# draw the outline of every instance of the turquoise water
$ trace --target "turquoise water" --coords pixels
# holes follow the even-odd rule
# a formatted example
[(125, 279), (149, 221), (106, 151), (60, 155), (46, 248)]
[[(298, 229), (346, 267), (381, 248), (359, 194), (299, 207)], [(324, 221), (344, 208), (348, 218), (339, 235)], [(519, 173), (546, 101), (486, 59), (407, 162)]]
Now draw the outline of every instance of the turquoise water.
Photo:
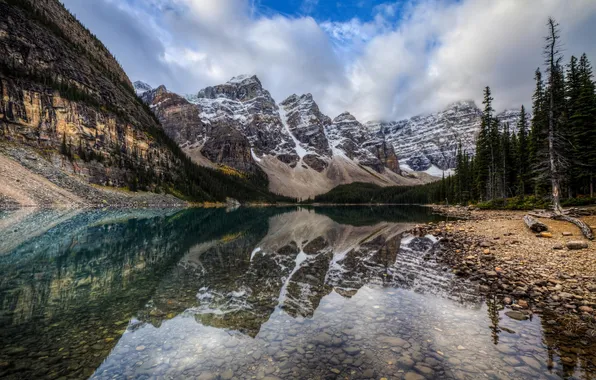
[(416, 223), (441, 220), (421, 207), (339, 207), (306, 209), (284, 208), (106, 211), (44, 211), (22, 210), (0, 213), (0, 377), (12, 379), (47, 378), (78, 378), (321, 379), (526, 378), (592, 378), (596, 353), (589, 341), (572, 340), (551, 331), (538, 315), (525, 322), (507, 318), (497, 300), (481, 298), (474, 285), (455, 276), (433, 257), (440, 244), (432, 236), (412, 236), (404, 233)]

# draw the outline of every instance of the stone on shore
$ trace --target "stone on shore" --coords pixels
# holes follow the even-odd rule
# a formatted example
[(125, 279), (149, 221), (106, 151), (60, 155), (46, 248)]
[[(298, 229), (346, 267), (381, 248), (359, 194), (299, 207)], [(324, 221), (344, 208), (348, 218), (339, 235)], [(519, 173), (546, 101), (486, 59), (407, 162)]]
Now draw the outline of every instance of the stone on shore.
[(588, 244), (586, 242), (580, 241), (570, 241), (566, 244), (568, 249), (573, 250), (577, 250), (586, 249), (588, 248)]

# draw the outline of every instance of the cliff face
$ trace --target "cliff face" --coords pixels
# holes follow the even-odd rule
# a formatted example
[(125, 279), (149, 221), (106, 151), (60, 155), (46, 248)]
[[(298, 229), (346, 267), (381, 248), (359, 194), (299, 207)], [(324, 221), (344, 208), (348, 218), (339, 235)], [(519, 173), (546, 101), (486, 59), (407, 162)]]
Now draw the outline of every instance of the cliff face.
[[(59, 92), (47, 90), (23, 81), (0, 78), (0, 132), (5, 140), (15, 143), (37, 148), (42, 150), (51, 163), (70, 173), (78, 175), (91, 183), (109, 186), (127, 186), (134, 167), (155, 165), (157, 175), (173, 165), (172, 161), (159, 162), (160, 157), (172, 158), (169, 152), (157, 144), (141, 130), (111, 114), (101, 112), (80, 102), (71, 101), (60, 96)], [(120, 160), (128, 160), (126, 164), (120, 164)]]
[(45, 159), (44, 164), (55, 167), (86, 182), (103, 185), (154, 190), (174, 187), (184, 176), (180, 159), (160, 136), (159, 126), (145, 106), (137, 98), (130, 81), (118, 63), (101, 42), (88, 31), (56, 0), (0, 0), (0, 147), (17, 148), (41, 154)]

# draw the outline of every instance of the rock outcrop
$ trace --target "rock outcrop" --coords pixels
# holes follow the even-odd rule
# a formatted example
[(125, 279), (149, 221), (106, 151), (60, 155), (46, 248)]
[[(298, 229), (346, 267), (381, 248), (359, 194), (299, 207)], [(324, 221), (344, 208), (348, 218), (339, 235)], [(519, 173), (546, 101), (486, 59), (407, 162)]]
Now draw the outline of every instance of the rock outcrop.
[(140, 172), (147, 173), (145, 188), (151, 190), (157, 188), (157, 178), (162, 177), (167, 182), (181, 175), (179, 160), (166, 145), (152, 133), (160, 127), (136, 96), (132, 84), (118, 63), (101, 42), (87, 30), (56, 0), (42, 1), (24, 0), (20, 2), (0, 2), (0, 111), (0, 143), (9, 143), (44, 152), (48, 165), (52, 165), (93, 184), (121, 187), (128, 185), (138, 177)]
[(328, 127), (327, 132), (334, 148), (339, 149), (351, 159), (356, 159), (365, 166), (369, 166), (379, 173), (381, 173), (387, 168), (398, 174), (402, 175), (399, 165), (398, 158), (392, 145), (387, 143), (382, 133), (371, 133), (353, 116), (349, 112), (344, 112), (333, 120), (332, 124)]

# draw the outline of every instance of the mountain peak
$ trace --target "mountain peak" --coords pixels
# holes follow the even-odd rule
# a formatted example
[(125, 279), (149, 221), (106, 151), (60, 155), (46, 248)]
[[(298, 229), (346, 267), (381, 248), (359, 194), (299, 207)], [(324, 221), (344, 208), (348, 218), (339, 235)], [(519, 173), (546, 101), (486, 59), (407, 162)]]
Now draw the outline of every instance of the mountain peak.
[(151, 91), (153, 88), (148, 84), (142, 81), (135, 81), (133, 84), (135, 91), (138, 94), (136, 95), (140, 95), (148, 91)]
[(462, 101), (458, 101), (450, 103), (446, 108), (446, 109), (450, 109), (454, 108), (463, 107), (478, 108), (473, 100), (460, 100)]
[(227, 84), (240, 84), (247, 85), (245, 84), (258, 83), (260, 87), (261, 86), (261, 82), (260, 81), (256, 75), (244, 74), (236, 76), (235, 76), (228, 81)]
[(346, 111), (338, 115), (334, 120), (333, 118), (333, 123), (352, 122), (356, 121), (357, 123), (357, 119), (351, 114), (347, 111)]
[(207, 87), (199, 91), (196, 98), (206, 98), (210, 99), (223, 98), (244, 102), (260, 96), (270, 99), (270, 93), (264, 89), (260, 81), (256, 75), (248, 75), (239, 75), (232, 78), (230, 80), (223, 84)]

